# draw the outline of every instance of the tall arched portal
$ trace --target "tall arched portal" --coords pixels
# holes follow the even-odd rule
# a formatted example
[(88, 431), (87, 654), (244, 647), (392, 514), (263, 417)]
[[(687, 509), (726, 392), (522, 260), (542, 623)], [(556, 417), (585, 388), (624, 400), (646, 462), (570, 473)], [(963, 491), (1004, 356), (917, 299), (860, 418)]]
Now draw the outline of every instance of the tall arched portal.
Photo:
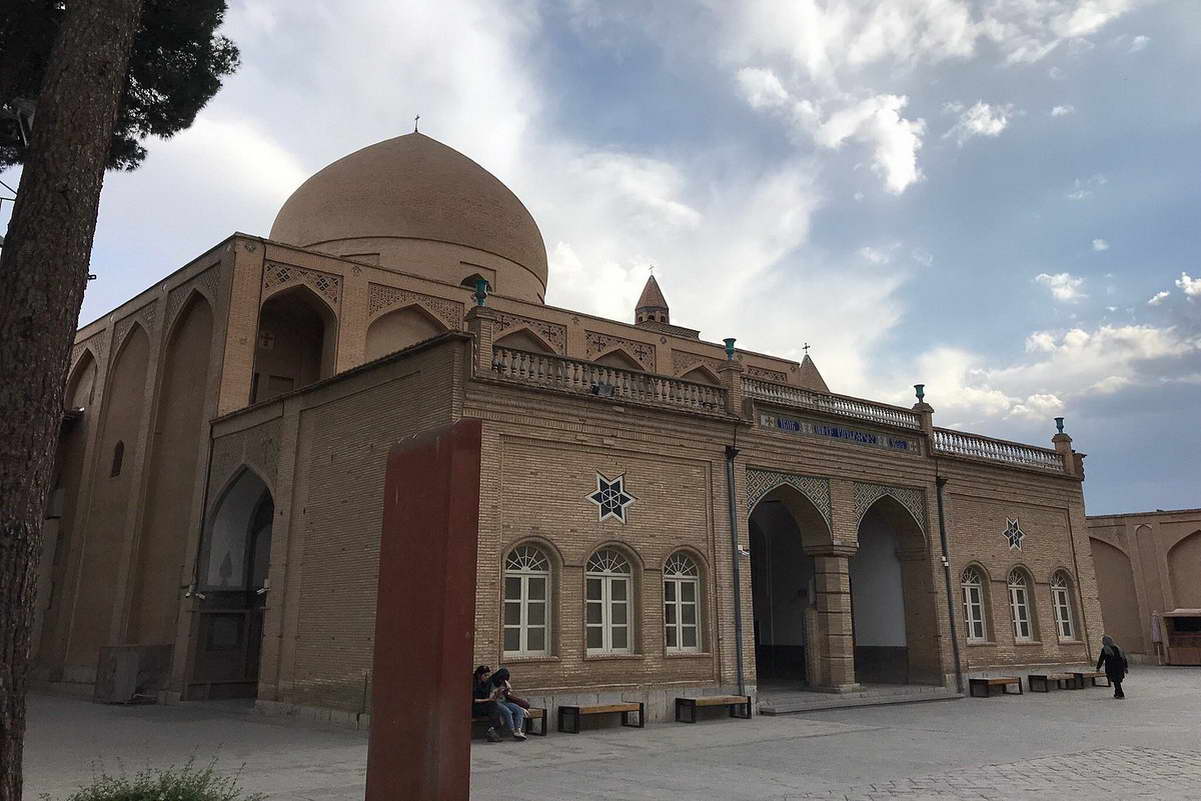
[(785, 484), (770, 491), (753, 509), (749, 519), (753, 621), (757, 681), (759, 689), (822, 684), (820, 656), (824, 651), (817, 613), (817, 579), (812, 548), (831, 541), (830, 531), (823, 516), (808, 498), (792, 486)]
[(187, 697), (193, 699), (244, 697), (255, 697), (257, 690), (264, 610), (266, 596), (274, 506), (271, 492), (260, 478), (249, 469), (244, 469), (226, 489), (207, 519), (197, 568), (196, 587), (201, 599), (192, 630), (194, 649), (193, 671), (188, 681)]
[(866, 683), (942, 683), (937, 642), (933, 579), (925, 538), (921, 528), (910, 512), (894, 498), (886, 495), (878, 499), (863, 515), (858, 526), (858, 550), (850, 562), (850, 584), (853, 614), (855, 673), (857, 680)]
[(334, 373), (337, 337), (337, 321), (330, 307), (306, 286), (296, 286), (272, 296), (263, 304), (260, 313), (250, 402), (257, 403), (313, 383)]

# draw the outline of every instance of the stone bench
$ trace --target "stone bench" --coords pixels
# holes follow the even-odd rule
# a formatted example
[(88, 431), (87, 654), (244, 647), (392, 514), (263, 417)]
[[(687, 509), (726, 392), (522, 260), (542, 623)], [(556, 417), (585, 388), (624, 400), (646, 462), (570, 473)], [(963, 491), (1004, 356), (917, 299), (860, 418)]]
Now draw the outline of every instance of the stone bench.
[(1058, 689), (1079, 689), (1082, 685), (1075, 673), (1053, 673), (1049, 674), (1029, 674), (1027, 678), (1028, 689), (1033, 692), (1048, 692), (1053, 681)]
[[(526, 715), (523, 727), (525, 732), (532, 735), (541, 736), (547, 736), (546, 721), (546, 709), (541, 707), (532, 707), (526, 710)], [(484, 716), (476, 716), (471, 719), (472, 724), (492, 724), (491, 718)], [(532, 720), (537, 720), (541, 723), (536, 731), (532, 725)]]
[[(632, 702), (589, 706), (559, 706), (558, 711), (558, 731), (569, 733), (579, 733), (581, 716), (599, 715), (621, 713), (621, 726), (643, 728), (645, 721), (645, 704)], [(637, 723), (630, 722), (631, 713), (637, 713)], [(570, 720), (571, 726), (566, 726)]]
[[(1085, 688), (1084, 680), (1090, 680), (1090, 686), (1096, 687), (1099, 686), (1112, 686), (1107, 674), (1105, 672), (1093, 671), (1087, 672), (1073, 672), (1073, 675), (1076, 679), (1080, 688)], [(1105, 679), (1105, 685), (1097, 685), (1098, 679)]]
[[(997, 677), (969, 678), (969, 695), (973, 697), (988, 697), (993, 694), (990, 688), (998, 686), (1002, 688), (1001, 694), (1023, 694), (1021, 677)], [(1017, 685), (1017, 693), (1012, 693), (1007, 689), (1011, 685)], [(977, 690), (983, 690), (979, 694)]]
[[(675, 722), (696, 723), (696, 707), (728, 706), (730, 718), (752, 719), (751, 696), (734, 696), (705, 696), (694, 698), (676, 697), (675, 702)], [(682, 713), (686, 710), (690, 711), (686, 720)]]

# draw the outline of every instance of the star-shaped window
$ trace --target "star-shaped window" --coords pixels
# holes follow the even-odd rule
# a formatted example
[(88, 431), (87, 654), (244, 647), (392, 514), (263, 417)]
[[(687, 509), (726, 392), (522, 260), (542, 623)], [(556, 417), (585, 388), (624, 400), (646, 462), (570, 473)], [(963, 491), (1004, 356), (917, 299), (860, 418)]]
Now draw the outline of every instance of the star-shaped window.
[(613, 517), (624, 524), (627, 519), (627, 510), (637, 499), (624, 489), (624, 474), (618, 475), (615, 479), (610, 479), (598, 472), (596, 476), (596, 490), (585, 497), (598, 508), (599, 522)]
[(1007, 519), (1007, 528), (1003, 535), (1008, 539), (1010, 549), (1022, 550), (1022, 540), (1025, 534), (1020, 527), (1018, 519)]

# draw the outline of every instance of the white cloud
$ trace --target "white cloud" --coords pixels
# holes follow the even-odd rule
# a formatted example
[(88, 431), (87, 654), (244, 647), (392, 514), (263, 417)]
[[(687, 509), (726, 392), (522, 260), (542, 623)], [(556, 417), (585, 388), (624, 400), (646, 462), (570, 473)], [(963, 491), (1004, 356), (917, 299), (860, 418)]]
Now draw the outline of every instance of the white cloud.
[(1095, 190), (1108, 183), (1108, 179), (1102, 174), (1096, 174), (1084, 180), (1078, 178), (1074, 180), (1073, 189), (1065, 195), (1068, 199), (1081, 200), (1093, 197)]
[(918, 248), (911, 251), (911, 255), (912, 259), (926, 267), (930, 267), (934, 261), (934, 255), (923, 249)]
[(1086, 296), (1080, 291), (1084, 283), (1084, 278), (1071, 275), (1066, 272), (1055, 274), (1042, 273), (1036, 276), (1034, 280), (1048, 288), (1056, 300), (1064, 302), (1072, 302)]
[(751, 67), (744, 67), (737, 72), (737, 79), (745, 98), (752, 108), (756, 109), (781, 107), (789, 103), (791, 99), (789, 94), (778, 78), (771, 70)]
[(1201, 277), (1197, 278), (1192, 278), (1187, 272), (1181, 272), (1181, 278), (1175, 281), (1175, 285), (1182, 290), (1187, 297), (1191, 300), (1195, 297), (1201, 297)]
[(1092, 249), (1097, 252), (1105, 251), (1109, 249), (1109, 243), (1104, 239), (1096, 238), (1091, 241)]
[[(1002, 105), (991, 105), (981, 101), (961, 112), (955, 125), (943, 135), (943, 139), (954, 137), (960, 146), (975, 136), (998, 137), (1008, 125), (1013, 114), (1012, 104)], [(963, 108), (962, 104), (948, 104), (943, 108), (953, 112)]]
[(857, 251), (862, 258), (875, 264), (885, 264), (891, 261), (891, 256), (886, 252), (870, 246), (864, 246)]
[(1147, 301), (1147, 305), (1154, 306), (1160, 305), (1171, 293), (1168, 291), (1160, 291)]
[(1101, 394), (1113, 394), (1130, 385), (1132, 381), (1128, 376), (1112, 375), (1104, 378), (1089, 387), (1091, 391)]
[(1139, 35), (1134, 37), (1130, 44), (1129, 51), (1131, 53), (1136, 53), (1146, 48), (1150, 41), (1150, 37), (1143, 35)]
[(1051, 393), (1035, 393), (1030, 395), (1023, 401), (1013, 404), (1007, 416), (1031, 419), (1035, 420), (1052, 418), (1063, 411), (1064, 403), (1059, 397)]
[(1056, 345), (1056, 339), (1051, 333), (1043, 331), (1044, 332), (1035, 332), (1027, 337), (1025, 346), (1026, 352), (1054, 352)]
[(917, 152), (921, 147), (925, 124), (923, 120), (906, 120), (900, 114), (908, 101), (908, 97), (893, 95), (876, 95), (835, 112), (817, 128), (814, 138), (818, 145), (828, 148), (838, 148), (848, 139), (862, 142), (873, 149), (872, 168), (882, 174), (887, 190), (897, 195), (922, 178), (917, 162)]
[(1075, 113), (1075, 106), (1068, 104), (1064, 105), (1057, 105), (1052, 108), (1050, 114), (1055, 117), (1070, 115)]

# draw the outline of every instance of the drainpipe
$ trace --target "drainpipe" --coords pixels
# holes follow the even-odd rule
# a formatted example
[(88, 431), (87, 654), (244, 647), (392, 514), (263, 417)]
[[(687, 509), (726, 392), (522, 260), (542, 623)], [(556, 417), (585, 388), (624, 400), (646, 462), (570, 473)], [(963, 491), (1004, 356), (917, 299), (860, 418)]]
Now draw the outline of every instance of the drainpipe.
[[(734, 469), (735, 459), (739, 452), (734, 444), (725, 446), (727, 487), (731, 541), (732, 572), (735, 603), (734, 608), (736, 672), (739, 695), (745, 695), (745, 684), (743, 664), (743, 631), (741, 607), (740, 572), (740, 563), (741, 555), (738, 543), (738, 526), (735, 487), (735, 474)], [(735, 444), (738, 431), (735, 427)]]
[(948, 544), (944, 516), (944, 488), (948, 480), (941, 476), (936, 476), (936, 485), (939, 531), (941, 544), (945, 586), (947, 596), (951, 641), (955, 668), (957, 692), (963, 693), (963, 677), (957, 628), (955, 617), (955, 600), (953, 596)]

